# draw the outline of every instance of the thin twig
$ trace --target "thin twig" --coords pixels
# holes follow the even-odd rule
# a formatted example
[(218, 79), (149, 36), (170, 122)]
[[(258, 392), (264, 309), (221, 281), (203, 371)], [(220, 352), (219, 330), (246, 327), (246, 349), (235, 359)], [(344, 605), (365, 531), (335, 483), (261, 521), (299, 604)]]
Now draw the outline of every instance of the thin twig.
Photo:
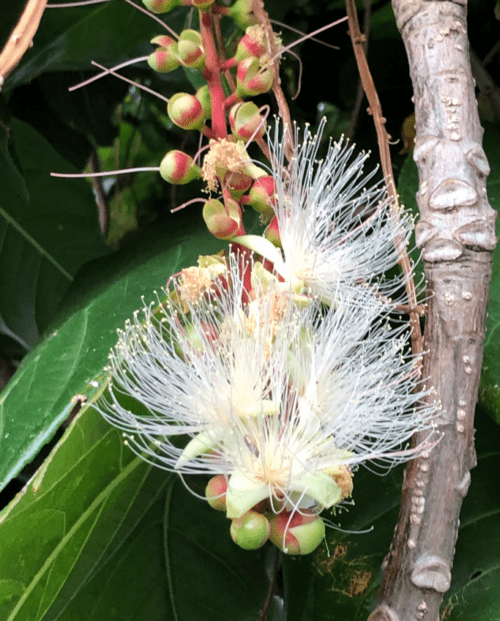
[[(349, 139), (352, 139), (354, 135), (356, 126), (358, 121), (364, 96), (364, 91), (361, 79), (359, 79), (358, 83), (356, 99), (350, 121), (349, 131), (347, 135)], [(368, 53), (368, 46), (371, 12), (371, 0), (364, 0), (364, 5), (363, 26), (364, 35), (363, 49), (366, 57)]]
[[(348, 17), (349, 31), (361, 79), (369, 104), (369, 111), (373, 117), (376, 130), (382, 168), (388, 193), (391, 200), (391, 214), (399, 223), (400, 215), (400, 209), (392, 167), (389, 145), (389, 136), (385, 127), (386, 120), (383, 116), (380, 101), (369, 68), (363, 48), (364, 38), (360, 29), (354, 0), (346, 0), (346, 6)], [(406, 249), (399, 238), (395, 242), (401, 249), (399, 259), (399, 263), (403, 271), (408, 301), (411, 311), (409, 315), (410, 319), (412, 346), (413, 354), (420, 355), (423, 351), (423, 342), (418, 313), (414, 310), (418, 305), (416, 290), (410, 260)]]
[(280, 565), (281, 554), (280, 550), (276, 547), (273, 573), (269, 585), (268, 591), (263, 606), (259, 612), (259, 616), (258, 621), (265, 621), (269, 613), (269, 610), (272, 602), (272, 598), (275, 591), (278, 573)]

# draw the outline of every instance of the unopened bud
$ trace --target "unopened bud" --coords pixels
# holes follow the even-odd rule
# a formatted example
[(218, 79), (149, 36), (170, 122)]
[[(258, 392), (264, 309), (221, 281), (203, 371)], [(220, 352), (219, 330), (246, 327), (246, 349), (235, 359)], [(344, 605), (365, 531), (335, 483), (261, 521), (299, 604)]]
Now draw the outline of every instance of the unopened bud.
[(281, 242), (279, 230), (278, 220), (275, 215), (271, 220), (269, 224), (266, 228), (264, 232), (264, 237), (273, 243), (277, 247), (281, 248)]
[(148, 58), (148, 65), (155, 71), (162, 73), (169, 72), (179, 67), (179, 61), (177, 56), (178, 50), (176, 41), (167, 35), (160, 35), (151, 40), (151, 43), (159, 46)]
[(219, 239), (231, 239), (237, 235), (242, 223), (242, 212), (238, 203), (234, 199), (226, 198), (225, 205), (220, 201), (216, 199), (211, 199), (206, 202), (203, 211), (203, 217), (210, 232)]
[(271, 176), (263, 176), (255, 181), (249, 193), (248, 204), (261, 214), (263, 218), (269, 222), (274, 215), (274, 211), (273, 207), (276, 200), (275, 196), (276, 188), (275, 179)]
[(260, 57), (266, 52), (266, 48), (264, 44), (264, 34), (262, 26), (251, 26), (246, 29), (246, 33), (239, 42), (235, 56), (238, 61), (240, 61), (251, 56)]
[(254, 15), (252, 15), (251, 11), (253, 0), (236, 0), (236, 2), (229, 8), (227, 13), (234, 21), (240, 29), (245, 30), (249, 26), (256, 23), (256, 19)]
[(258, 108), (254, 102), (239, 103), (232, 107), (229, 114), (229, 119), (232, 132), (235, 138), (247, 142), (254, 135), (263, 136), (265, 132), (266, 124), (264, 119), (261, 115)]
[(205, 63), (205, 52), (202, 43), (202, 38), (200, 33), (194, 30), (186, 29), (181, 32), (178, 43), (178, 51), (180, 62), (186, 67), (202, 69)]
[(271, 527), (270, 540), (281, 550), (287, 554), (294, 555), (302, 555), (309, 554), (317, 548), (325, 536), (325, 526), (321, 517), (315, 514), (301, 514), (297, 511), (291, 516), (290, 512), (284, 511), (272, 517), (270, 521)]
[(202, 105), (195, 96), (185, 93), (177, 93), (170, 98), (167, 109), (170, 118), (174, 124), (186, 130), (193, 129), (201, 129), (204, 123), (204, 117)]
[(187, 154), (178, 150), (172, 150), (165, 155), (160, 165), (160, 174), (164, 180), (171, 184), (178, 185), (183, 185), (201, 177), (201, 169), (195, 163), (193, 159)]
[(207, 500), (210, 506), (216, 510), (226, 512), (226, 500), (227, 482), (224, 475), (218, 475), (211, 478), (208, 483), (205, 492)]
[(160, 14), (167, 12), (180, 5), (182, 0), (142, 0), (143, 3), (149, 11)]
[(200, 102), (203, 110), (203, 114), (206, 119), (210, 118), (211, 114), (211, 100), (210, 93), (208, 85), (204, 85), (198, 89), (195, 95), (196, 99)]
[(265, 516), (259, 513), (253, 511), (249, 511), (239, 518), (233, 519), (230, 529), (231, 536), (234, 542), (242, 548), (248, 550), (254, 550), (263, 546), (267, 541), (269, 537), (271, 529), (269, 522)]
[(261, 70), (258, 58), (254, 57), (249, 57), (240, 62), (237, 69), (237, 83), (236, 94), (241, 97), (252, 96), (268, 92), (272, 87), (273, 81), (273, 77), (272, 73), (269, 69)]
[(201, 10), (205, 10), (209, 8), (214, 2), (216, 0), (191, 0), (192, 7), (193, 6)]

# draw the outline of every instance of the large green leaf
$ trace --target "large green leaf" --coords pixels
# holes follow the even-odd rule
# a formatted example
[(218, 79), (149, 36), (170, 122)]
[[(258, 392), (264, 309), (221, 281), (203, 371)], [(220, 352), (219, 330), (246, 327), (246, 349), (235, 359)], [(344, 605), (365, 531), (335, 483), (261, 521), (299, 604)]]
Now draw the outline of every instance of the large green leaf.
[[(187, 492), (177, 477), (149, 465), (124, 448), (121, 434), (109, 425), (91, 408), (85, 405), (41, 470), (0, 517), (0, 565), (2, 572), (0, 583), (0, 615), (4, 621), (167, 621), (196, 621), (200, 620), (254, 621), (265, 598), (267, 583), (264, 570), (265, 551), (251, 555), (236, 547), (229, 536), (227, 518)], [(91, 400), (97, 389), (90, 387), (84, 392)]]
[[(493, 254), (493, 275), (490, 292), (486, 335), (485, 339), (483, 364), (479, 396), (482, 404), (493, 417), (500, 423), (500, 367), (499, 363), (500, 341), (500, 246), (497, 246)], [(500, 207), (500, 153), (498, 146), (500, 139), (500, 128), (487, 124), (484, 136), (484, 147), (491, 169), (487, 185), (489, 201), (492, 207), (498, 211)], [(418, 214), (415, 194), (418, 188), (418, 173), (416, 165), (410, 153), (403, 167), (398, 182), (398, 190), (402, 201), (414, 214)], [(496, 222), (497, 237), (500, 237), (500, 217)]]
[[(46, 9), (34, 40), (34, 45), (26, 54), (18, 69), (5, 81), (5, 91), (9, 92), (17, 86), (33, 79), (46, 71), (83, 70), (90, 68), (92, 60), (116, 64), (129, 57), (147, 54), (152, 49), (148, 42), (153, 36), (166, 32), (162, 26), (125, 2), (114, 1), (86, 7), (54, 9)], [(183, 11), (175, 11), (167, 16), (168, 24), (180, 32), (182, 22), (185, 16)]]
[[(66, 308), (64, 318), (54, 323), (51, 334), (33, 351), (28, 355), (2, 395), (0, 402), (0, 489), (31, 460), (69, 414), (73, 406), (71, 398), (82, 391), (87, 384), (105, 366), (108, 351), (116, 342), (116, 330), (141, 304), (142, 294), (151, 301), (154, 289), (161, 288), (171, 274), (188, 265), (194, 264), (199, 253), (210, 253), (220, 249), (221, 243), (210, 236), (203, 227), (185, 230), (183, 234), (175, 233), (171, 225), (156, 228), (156, 237), (148, 236), (129, 251), (104, 259), (80, 279), (72, 297)], [(186, 226), (185, 220), (179, 221)]]
[(0, 279), (0, 318), (3, 328), (2, 332), (14, 339), (27, 350), (38, 341), (40, 332), (52, 317), (78, 269), (86, 262), (109, 252), (99, 231), (95, 202), (89, 187), (84, 182), (50, 178), (49, 170), (68, 170), (68, 165), (33, 128), (13, 118), (10, 127), (10, 134), (22, 174), (15, 167), (6, 148), (2, 154), (7, 166), (0, 168), (0, 248), (2, 268)]

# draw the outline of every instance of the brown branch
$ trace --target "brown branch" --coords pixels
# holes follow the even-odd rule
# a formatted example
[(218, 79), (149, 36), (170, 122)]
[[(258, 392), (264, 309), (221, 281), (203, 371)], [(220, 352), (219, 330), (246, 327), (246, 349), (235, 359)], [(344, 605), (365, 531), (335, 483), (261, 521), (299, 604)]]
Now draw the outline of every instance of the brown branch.
[(32, 43), (33, 38), (38, 28), (47, 0), (29, 0), (19, 21), (11, 34), (0, 55), (0, 89), (7, 76), (18, 63), (27, 49), (29, 48)]
[(391, 549), (385, 560), (378, 607), (370, 617), (370, 621), (437, 621), (443, 596), (450, 586), (452, 561), (457, 534), (460, 508), (471, 479), (469, 470), (476, 464), (473, 437), (474, 414), (481, 366), (492, 253), (496, 243), (494, 228), (495, 213), (487, 202), (486, 183), (489, 167), (481, 146), (482, 134), (478, 116), (468, 50), (465, 1), (392, 0), (397, 22), (406, 47), (414, 90), (416, 125), (416, 143), (414, 155), (419, 171), (419, 188), (417, 199), (421, 217), (416, 228), (416, 241), (422, 252), (429, 293), (428, 313), (426, 318), (424, 375), (435, 389), (443, 409), (436, 425), (441, 440), (432, 450), (410, 463), (406, 470), (402, 506)]
[[(359, 118), (362, 103), (365, 95), (362, 81), (359, 78), (358, 83), (356, 98), (350, 121), (347, 137), (351, 140), (354, 135), (357, 122)], [(364, 0), (363, 27), (364, 35), (363, 50), (366, 57), (368, 53), (368, 43), (371, 14), (371, 0)]]
[[(386, 120), (383, 116), (380, 102), (368, 65), (363, 46), (365, 38), (360, 29), (354, 0), (346, 0), (346, 7), (348, 16), (349, 32), (352, 42), (360, 76), (369, 104), (369, 110), (373, 117), (377, 135), (382, 168), (389, 196), (391, 200), (391, 213), (397, 222), (399, 219), (400, 209), (392, 167), (389, 145), (389, 138), (385, 126)], [(412, 348), (414, 353), (420, 355), (423, 351), (423, 343), (418, 313), (415, 309), (418, 305), (416, 292), (411, 263), (404, 246), (400, 253), (399, 263), (404, 273), (409, 306), (411, 310), (409, 315), (411, 328)]]

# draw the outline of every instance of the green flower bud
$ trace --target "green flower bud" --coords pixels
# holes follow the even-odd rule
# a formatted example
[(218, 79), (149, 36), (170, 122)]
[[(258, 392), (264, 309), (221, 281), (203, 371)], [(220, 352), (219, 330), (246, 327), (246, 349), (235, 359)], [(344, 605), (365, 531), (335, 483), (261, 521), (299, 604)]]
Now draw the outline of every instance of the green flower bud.
[(255, 103), (251, 102), (240, 102), (231, 108), (229, 115), (229, 119), (232, 132), (236, 139), (240, 139), (246, 142), (254, 135), (264, 136), (266, 124)]
[(237, 0), (228, 10), (228, 14), (240, 29), (245, 30), (249, 26), (256, 23), (256, 18), (251, 12), (252, 4), (253, 0)]
[(201, 169), (197, 166), (192, 158), (187, 154), (178, 150), (172, 150), (165, 155), (160, 165), (160, 174), (166, 182), (176, 185), (183, 185), (188, 183), (195, 179), (201, 178)]
[(259, 513), (253, 511), (249, 511), (239, 518), (233, 519), (230, 529), (231, 536), (234, 542), (242, 548), (246, 550), (254, 550), (263, 546), (267, 541), (269, 537), (271, 528), (269, 522), (265, 516)]
[(207, 9), (213, 4), (215, 0), (191, 0), (191, 3), (194, 7), (199, 9), (203, 11)]
[(167, 108), (169, 116), (173, 123), (184, 129), (201, 129), (204, 124), (204, 117), (202, 105), (195, 96), (185, 93), (177, 93), (170, 98)]
[(295, 555), (303, 555), (308, 554), (315, 550), (324, 538), (325, 534), (325, 526), (321, 517), (315, 514), (301, 514), (295, 511), (290, 520), (290, 512), (283, 511), (270, 519), (271, 530), (270, 539), (276, 546), (286, 554)]
[(237, 83), (236, 94), (241, 97), (252, 96), (268, 92), (272, 88), (273, 80), (273, 74), (269, 69), (261, 70), (258, 58), (254, 57), (249, 57), (240, 62), (237, 69)]
[(202, 38), (200, 33), (194, 30), (187, 29), (181, 32), (178, 44), (178, 50), (179, 58), (182, 64), (187, 67), (194, 68), (203, 69), (205, 64), (205, 51), (202, 44)]
[(238, 203), (234, 199), (226, 198), (225, 205), (220, 201), (216, 199), (211, 199), (206, 202), (203, 211), (203, 217), (210, 232), (216, 237), (220, 239), (231, 239), (237, 235), (242, 223), (242, 212)]
[(198, 89), (195, 95), (196, 99), (200, 102), (203, 110), (203, 114), (206, 119), (210, 118), (211, 114), (211, 102), (210, 93), (208, 85), (204, 85)]
[(252, 56), (260, 58), (266, 51), (266, 48), (264, 44), (265, 38), (264, 32), (262, 26), (258, 25), (252, 26), (246, 29), (246, 33), (239, 42), (235, 56), (238, 61), (239, 61)]
[(148, 65), (155, 71), (161, 73), (169, 72), (179, 67), (179, 61), (177, 56), (178, 50), (176, 41), (167, 35), (161, 35), (152, 39), (151, 43), (159, 46), (148, 58)]
[(275, 179), (271, 176), (263, 176), (255, 181), (249, 193), (248, 204), (256, 211), (261, 214), (264, 219), (268, 222), (275, 216), (273, 207), (276, 200), (275, 196), (276, 188)]
[(181, 0), (142, 0), (143, 3), (149, 11), (160, 14), (168, 12), (181, 4)]
[(205, 494), (208, 502), (211, 507), (219, 511), (226, 511), (226, 500), (227, 482), (224, 475), (218, 475), (211, 478), (206, 487)]

